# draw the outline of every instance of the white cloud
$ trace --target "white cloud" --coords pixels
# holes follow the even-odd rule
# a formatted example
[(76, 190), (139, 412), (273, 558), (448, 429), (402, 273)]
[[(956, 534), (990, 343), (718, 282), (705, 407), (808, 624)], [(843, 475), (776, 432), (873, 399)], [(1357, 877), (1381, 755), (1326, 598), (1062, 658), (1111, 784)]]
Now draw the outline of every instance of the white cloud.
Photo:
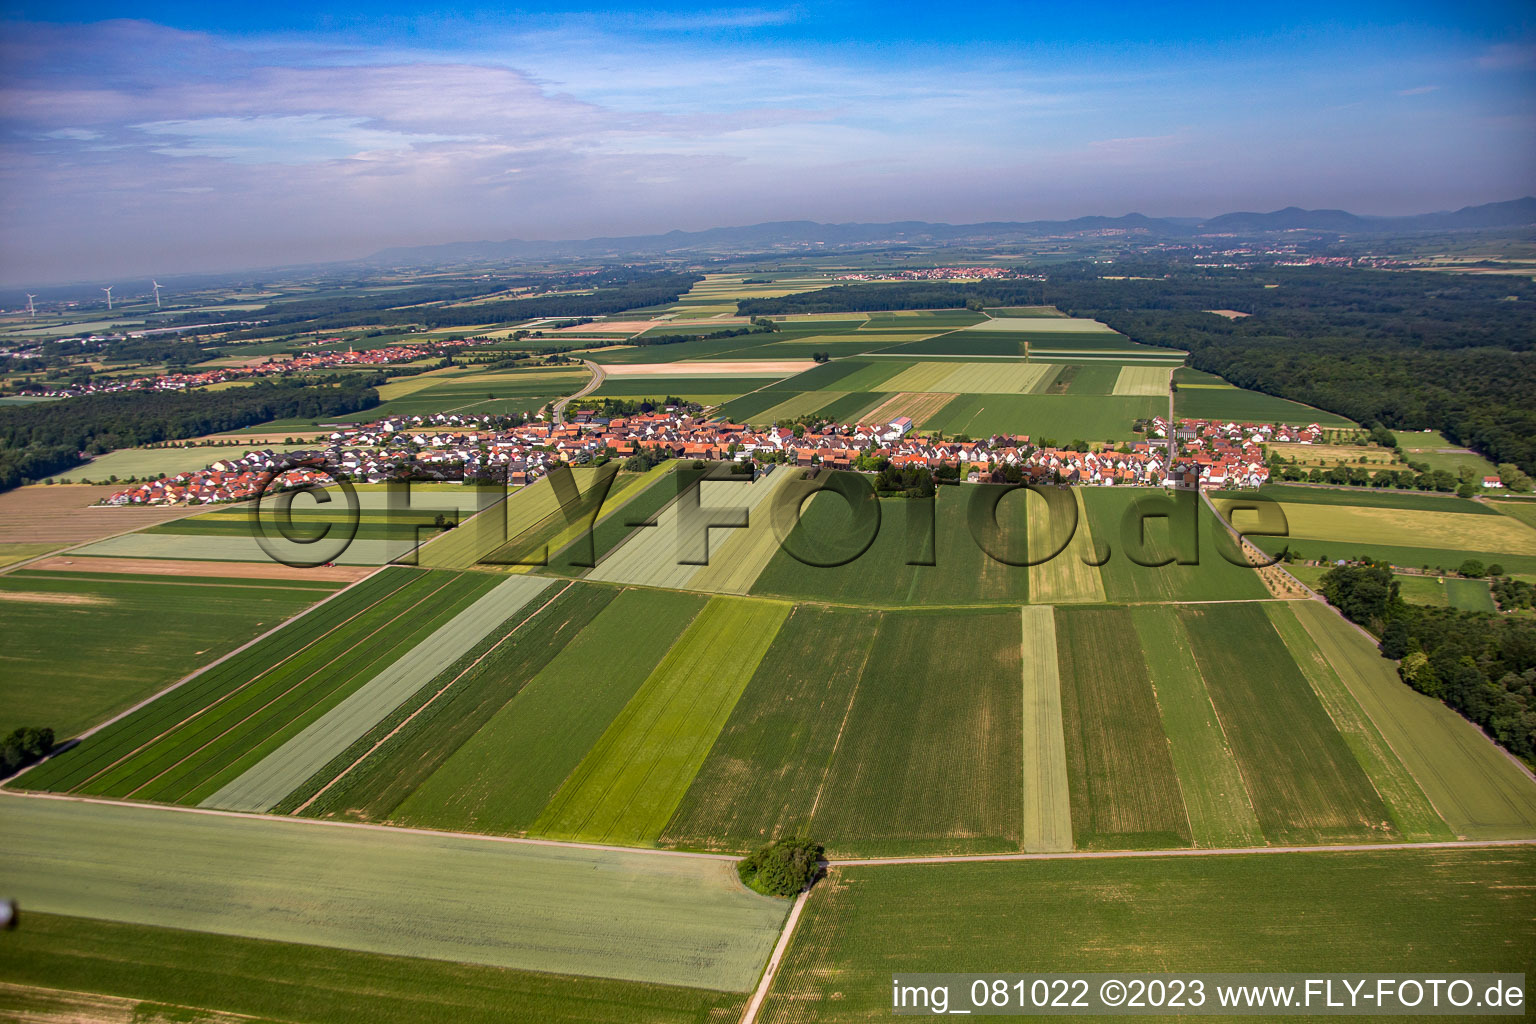
[(218, 117), (150, 122), (128, 126), (133, 130), (173, 140), (153, 147), (153, 152), (174, 157), (206, 157), (246, 164), (304, 164), (357, 156), (367, 153), (396, 152), (431, 143), (473, 140), (474, 136), (415, 133), (369, 128), (365, 118), (304, 114), (243, 117)]

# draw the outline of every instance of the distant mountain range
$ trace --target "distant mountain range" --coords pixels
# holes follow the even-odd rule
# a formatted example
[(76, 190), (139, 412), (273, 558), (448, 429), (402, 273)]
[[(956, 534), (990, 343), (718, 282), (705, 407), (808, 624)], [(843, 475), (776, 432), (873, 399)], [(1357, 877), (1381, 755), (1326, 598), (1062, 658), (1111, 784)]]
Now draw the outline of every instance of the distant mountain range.
[(1369, 217), (1338, 210), (1305, 210), (1294, 206), (1268, 213), (1236, 212), (1209, 218), (1152, 218), (1134, 213), (1119, 217), (1089, 216), (1061, 221), (995, 222), (960, 225), (911, 221), (874, 224), (826, 224), (810, 221), (788, 221), (687, 232), (675, 230), (664, 234), (551, 241), (512, 240), (467, 242), (385, 249), (360, 262), (398, 266), (490, 261), (759, 252), (889, 244), (923, 245), (1004, 242), (1125, 232), (1147, 238), (1254, 237), (1294, 231), (1314, 231), (1355, 235), (1380, 235), (1422, 232), (1514, 228), (1536, 225), (1536, 198), (1527, 198), (1405, 217)]

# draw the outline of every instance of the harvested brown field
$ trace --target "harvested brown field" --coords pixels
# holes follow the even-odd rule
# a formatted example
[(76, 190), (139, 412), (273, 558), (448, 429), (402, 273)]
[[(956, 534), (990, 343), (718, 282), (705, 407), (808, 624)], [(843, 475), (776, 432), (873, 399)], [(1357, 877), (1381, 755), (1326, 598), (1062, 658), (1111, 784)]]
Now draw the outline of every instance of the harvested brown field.
[(0, 494), (0, 543), (83, 543), (150, 526), (189, 515), (201, 510), (187, 507), (119, 508), (93, 507), (94, 503), (116, 492), (121, 487), (110, 485), (30, 485)]
[(54, 556), (29, 564), (28, 570), (236, 579), (279, 579), (349, 583), (360, 580), (377, 570), (372, 566), (319, 566), (311, 568), (294, 568), (275, 562), (236, 562), (146, 559), (120, 557)]
[(928, 418), (935, 415), (958, 395), (950, 393), (902, 392), (895, 395), (874, 409), (860, 417), (860, 421), (877, 424), (888, 423), (898, 417), (905, 416), (911, 418), (915, 424), (920, 425)]
[(1230, 320), (1235, 320), (1251, 316), (1252, 314), (1245, 312), (1227, 309), (1215, 309), (1211, 310), (1205, 310), (1205, 312), (1224, 317)]
[(109, 605), (115, 603), (112, 599), (98, 595), (42, 592), (10, 591), (0, 590), (0, 601), (31, 603), (75, 605)]

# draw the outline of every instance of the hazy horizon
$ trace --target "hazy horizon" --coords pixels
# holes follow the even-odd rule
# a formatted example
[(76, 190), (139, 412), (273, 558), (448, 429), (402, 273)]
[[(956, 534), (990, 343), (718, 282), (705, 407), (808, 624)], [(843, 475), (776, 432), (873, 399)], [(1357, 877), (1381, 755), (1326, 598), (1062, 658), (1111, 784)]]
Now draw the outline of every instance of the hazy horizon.
[(422, 14), (376, 5), (324, 16), (278, 4), (235, 13), (180, 4), (18, 4), (6, 5), (0, 114), (6, 120), (1, 275), (6, 283), (85, 281), (117, 276), (230, 271), (358, 258), (389, 247), (514, 238), (533, 240), (649, 234), (776, 221), (968, 223), (1124, 215), (1195, 217), (1297, 206), (1385, 216), (1447, 210), (1536, 194), (1536, 18), (1525, 4), (1366, 6), (1342, 13), (1321, 5), (1290, 10), (1284, 25), (1227, 6), (967, 9), (961, 14), (860, 4), (698, 10), (663, 6), (606, 14), (547, 4), (511, 15), (465, 7)]

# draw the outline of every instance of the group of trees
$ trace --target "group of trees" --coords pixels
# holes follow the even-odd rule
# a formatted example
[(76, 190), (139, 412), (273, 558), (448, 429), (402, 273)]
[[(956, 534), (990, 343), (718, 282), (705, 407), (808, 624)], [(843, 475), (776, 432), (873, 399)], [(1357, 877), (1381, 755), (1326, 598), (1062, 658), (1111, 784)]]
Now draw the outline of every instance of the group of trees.
[(794, 897), (811, 885), (822, 873), (823, 846), (807, 837), (785, 837), (738, 861), (738, 874), (743, 883), (755, 891), (767, 895), (783, 897)]
[(1526, 618), (1404, 603), (1389, 566), (1369, 563), (1332, 568), (1321, 580), (1322, 592), (1343, 614), (1378, 636), (1383, 656), (1399, 661), (1399, 677), (1418, 691), (1441, 700), (1478, 725), (1502, 745), (1526, 760), (1536, 759), (1536, 621)]
[(0, 740), (0, 767), (6, 772), (12, 772), (41, 758), (51, 751), (54, 745), (54, 731), (50, 728), (21, 727), (14, 730), (4, 740)]
[(54, 402), (0, 407), (0, 490), (60, 473), (82, 463), (81, 453), (100, 454), (114, 449), (233, 430), (276, 419), (321, 420), (375, 407), (380, 400), (368, 376), (344, 375), (317, 382), (300, 380), (262, 381), (246, 387), (217, 391), (128, 391), (88, 395)]

